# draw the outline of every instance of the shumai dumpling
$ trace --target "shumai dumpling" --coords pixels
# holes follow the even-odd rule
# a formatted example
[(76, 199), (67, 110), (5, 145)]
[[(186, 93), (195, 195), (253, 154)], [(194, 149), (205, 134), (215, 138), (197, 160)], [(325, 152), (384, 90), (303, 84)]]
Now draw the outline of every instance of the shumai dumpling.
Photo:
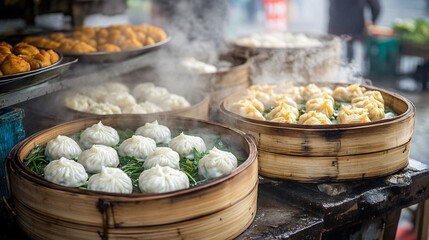
[(317, 85), (313, 84), (308, 84), (308, 85), (304, 87), (303, 94), (305, 99), (309, 99), (312, 98), (313, 95), (317, 94), (322, 93), (322, 91)]
[(157, 165), (162, 166), (166, 166), (170, 167), (174, 169), (180, 170), (180, 157), (178, 153), (167, 147), (157, 147), (145, 160), (143, 165), (145, 170), (149, 169), (156, 166)]
[(362, 123), (371, 122), (370, 118), (368, 116), (368, 110), (364, 108), (355, 108), (351, 106), (342, 106), (340, 110), (339, 114), (337, 118), (338, 123), (342, 124), (357, 123)]
[(87, 172), (93, 173), (97, 173), (101, 171), (102, 167), (117, 167), (119, 164), (119, 160), (117, 152), (114, 148), (102, 145), (93, 145), (92, 147), (86, 150), (81, 153), (78, 159), (78, 163), (83, 165)]
[(273, 93), (269, 93), (261, 91), (250, 91), (249, 89), (248, 93), (248, 97), (251, 98), (255, 98), (261, 102), (262, 102), (266, 109), (267, 108), (268, 108), (275, 105), (276, 101), (276, 95)]
[(274, 93), (273, 88), (273, 87), (269, 85), (264, 85), (256, 84), (249, 87), (249, 89), (250, 91), (255, 92), (262, 92), (271, 94)]
[(254, 97), (249, 97), (246, 99), (244, 100), (248, 100), (258, 111), (263, 112), (265, 109), (264, 104), (260, 101)]
[(369, 118), (373, 121), (381, 119), (383, 119), (385, 115), (384, 110), (384, 104), (373, 97), (369, 96), (360, 96), (362, 97), (357, 97), (352, 99), (352, 105), (357, 108), (364, 108), (368, 110), (369, 114)]
[(182, 132), (180, 135), (172, 139), (169, 143), (169, 147), (178, 153), (182, 156), (188, 156), (192, 154), (192, 149), (195, 148), (198, 152), (202, 152), (206, 151), (206, 146), (203, 139), (199, 137), (195, 136), (186, 135)]
[(384, 100), (382, 95), (381, 92), (377, 91), (368, 91), (364, 93), (364, 96), (368, 96), (373, 98), (381, 103), (385, 104), (384, 103)]
[(171, 133), (168, 127), (161, 125), (158, 124), (158, 121), (155, 120), (155, 121), (151, 123), (147, 123), (143, 126), (138, 128), (135, 133), (136, 135), (140, 135), (146, 137), (152, 138), (157, 143), (168, 143), (171, 139)]
[(78, 163), (73, 160), (70, 160), (62, 156), (59, 160), (53, 160), (45, 167), (44, 172), (44, 178), (49, 181), (63, 186), (70, 187), (78, 187), (84, 185), (88, 179), (88, 175), (82, 165)]
[(120, 156), (133, 156), (139, 159), (143, 159), (145, 158), (155, 150), (156, 146), (156, 144), (154, 140), (150, 138), (136, 135), (133, 135), (132, 137), (125, 140), (121, 143), (119, 147), (118, 152)]
[(235, 103), (231, 106), (231, 110), (241, 116), (250, 118), (258, 120), (265, 120), (265, 118), (259, 110), (248, 100), (244, 99), (245, 100), (241, 100)]
[(299, 115), (298, 109), (294, 107), (282, 102), (277, 106), (270, 112), (268, 113), (267, 118), (269, 119), (273, 119), (281, 117), (288, 119), (288, 118), (297, 119)]
[(291, 87), (286, 89), (285, 94), (286, 95), (290, 97), (297, 103), (303, 103), (305, 99), (304, 98), (304, 87)]
[(167, 166), (163, 167), (158, 165), (142, 172), (139, 177), (139, 187), (142, 193), (162, 193), (174, 191), (189, 188), (190, 183), (188, 178), (186, 174), (182, 171), (171, 168)]
[(237, 159), (232, 153), (220, 150), (213, 146), (213, 149), (209, 151), (209, 154), (205, 155), (198, 163), (198, 171), (199, 175), (203, 176), (208, 179), (215, 178), (229, 173), (233, 171), (237, 166)]
[(119, 168), (112, 168), (103, 166), (100, 172), (91, 176), (88, 181), (88, 190), (107, 192), (114, 193), (132, 193), (133, 187), (131, 178)]
[(359, 84), (355, 84), (345, 87), (336, 87), (332, 95), (333, 96), (335, 100), (342, 101), (351, 101), (353, 98), (358, 97), (363, 95), (366, 90), (364, 87), (360, 87), (360, 85)]
[(81, 133), (80, 138), (80, 142), (87, 148), (93, 147), (91, 146), (97, 144), (98, 144), (112, 147), (119, 143), (119, 136), (117, 132), (114, 128), (107, 126), (103, 125), (101, 121), (96, 124), (92, 125), (91, 127), (87, 128)]
[(332, 124), (332, 123), (328, 117), (324, 114), (319, 112), (314, 111), (310, 111), (300, 116), (299, 121), (300, 124), (307, 125), (323, 125)]
[(315, 98), (308, 100), (306, 104), (306, 111), (313, 111), (320, 112), (326, 115), (327, 116), (332, 116), (334, 113), (334, 106), (333, 102), (329, 99), (318, 98)]
[(80, 155), (82, 151), (79, 145), (71, 138), (66, 136), (58, 135), (57, 137), (49, 141), (45, 149), (45, 154), (49, 160), (59, 159), (62, 157), (69, 159), (77, 158)]
[(297, 104), (293, 98), (283, 94), (279, 94), (281, 95), (276, 95), (276, 105), (279, 105), (281, 103), (286, 103), (286, 104), (291, 106), (297, 108)]

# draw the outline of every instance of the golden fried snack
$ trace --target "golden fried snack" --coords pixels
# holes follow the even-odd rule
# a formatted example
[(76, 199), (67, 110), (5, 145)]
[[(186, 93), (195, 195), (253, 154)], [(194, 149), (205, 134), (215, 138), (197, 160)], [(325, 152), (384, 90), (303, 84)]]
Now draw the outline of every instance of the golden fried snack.
[(167, 35), (164, 30), (158, 27), (153, 26), (149, 26), (147, 29), (147, 33), (152, 37), (155, 42), (158, 42), (163, 40), (167, 38)]
[(127, 27), (129, 28), (124, 28), (122, 32), (123, 34), (123, 36), (127, 37), (125, 38), (129, 38), (132, 39), (130, 38), (136, 39), (137, 37), (136, 33), (133, 31), (131, 27)]
[(98, 50), (100, 52), (120, 52), (121, 50), (121, 48), (113, 44), (105, 43), (107, 44), (98, 45), (97, 51)]
[(149, 37), (146, 37), (144, 45), (151, 45), (156, 43), (152, 37), (148, 36)]
[(12, 54), (11, 49), (5, 46), (0, 46), (0, 53), (5, 54)]
[[(30, 56), (31, 55), (21, 55), (17, 56), (20, 57), (30, 64), (30, 69), (33, 70), (37, 69), (51, 65), (51, 63), (49, 57), (49, 53), (48, 56), (46, 56), (41, 53), (38, 53), (38, 54)], [(40, 50), (43, 51), (45, 50)]]
[(1, 43), (0, 41), (0, 46), (3, 46), (9, 48), (11, 51), (13, 48), (14, 47), (6, 42), (2, 41)]
[(97, 50), (93, 47), (83, 42), (79, 42), (72, 46), (71, 52), (79, 54), (86, 53), (96, 52)]
[(4, 75), (0, 69), (0, 77), (4, 76)]
[(30, 64), (23, 59), (19, 57), (12, 54), (9, 54), (2, 63), (0, 67), (0, 70), (6, 75), (10, 74), (14, 74), (23, 72), (30, 71)]
[(58, 49), (58, 48), (60, 45), (61, 44), (57, 42), (49, 39), (47, 38), (41, 38), (37, 40), (36, 40), (33, 42), (31, 44), (40, 48), (53, 49)]
[(20, 42), (14, 46), (13, 51), (16, 55), (33, 55), (39, 53), (39, 49), (34, 46), (24, 42)]
[(50, 49), (51, 50), (47, 50), (48, 55), (49, 53), (50, 59), (51, 64), (53, 64), (59, 61), (60, 58), (58, 54), (54, 51)]
[(140, 43), (144, 44), (146, 41), (146, 34), (142, 32), (136, 32), (137, 39)]
[(105, 38), (98, 38), (97, 41), (97, 45), (102, 45), (107, 43), (107, 39)]
[(8, 55), (11, 55), (7, 53), (0, 53), (0, 65)]
[(109, 32), (106, 29), (102, 28), (103, 29), (99, 29), (96, 34), (96, 39), (107, 38), (109, 36)]
[(58, 41), (59, 40), (63, 38), (65, 38), (65, 37), (64, 33), (58, 32), (54, 33), (51, 33), (49, 36), (50, 39)]
[(143, 46), (140, 42), (135, 39), (127, 39), (129, 40), (125, 40), (121, 45), (118, 45), (124, 50), (134, 49), (143, 47)]

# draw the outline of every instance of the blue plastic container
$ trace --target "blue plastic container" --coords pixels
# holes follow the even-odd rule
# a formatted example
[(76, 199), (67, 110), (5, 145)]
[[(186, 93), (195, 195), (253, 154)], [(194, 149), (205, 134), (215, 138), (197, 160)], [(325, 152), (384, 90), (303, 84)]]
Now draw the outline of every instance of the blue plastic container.
[(3, 196), (7, 196), (7, 191), (5, 175), (4, 162), (10, 151), (16, 144), (25, 138), (25, 132), (23, 126), (24, 110), (17, 108), (5, 108), (0, 110), (0, 202), (4, 201), (3, 200)]

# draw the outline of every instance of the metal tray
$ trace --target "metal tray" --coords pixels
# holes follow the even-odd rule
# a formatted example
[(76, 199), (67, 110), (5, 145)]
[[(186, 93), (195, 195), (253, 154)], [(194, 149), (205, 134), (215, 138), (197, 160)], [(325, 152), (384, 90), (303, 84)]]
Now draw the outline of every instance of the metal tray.
[(171, 38), (169, 35), (167, 38), (162, 41), (158, 42), (154, 44), (142, 47), (142, 48), (126, 50), (118, 52), (97, 52), (81, 54), (75, 54), (63, 53), (64, 56), (70, 57), (74, 57), (79, 58), (79, 61), (91, 63), (104, 63), (120, 61), (124, 60), (141, 55), (154, 50), (169, 42)]
[(63, 57), (64, 56), (60, 53), (56, 51), (55, 51), (59, 56), (59, 60), (56, 62), (48, 66), (37, 69), (32, 70), (24, 72), (12, 74), (6, 75), (0, 77), (0, 84), (2, 84), (4, 82), (9, 82), (10, 79), (14, 79), (18, 77), (24, 76), (36, 73), (37, 72), (43, 71), (47, 69), (51, 68), (57, 65), (62, 61)]
[(56, 65), (49, 68), (46, 68), (42, 70), (30, 73), (23, 75), (17, 76), (13, 78), (9, 78), (0, 82), (0, 94), (12, 91), (14, 91), (31, 86), (42, 83), (58, 76), (64, 72), (69, 69), (70, 66), (78, 61), (78, 58), (64, 57)]

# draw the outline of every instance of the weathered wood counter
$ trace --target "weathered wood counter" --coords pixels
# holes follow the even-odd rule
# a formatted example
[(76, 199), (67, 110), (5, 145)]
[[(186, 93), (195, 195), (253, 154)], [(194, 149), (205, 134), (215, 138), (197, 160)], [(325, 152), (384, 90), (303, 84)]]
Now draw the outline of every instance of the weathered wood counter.
[[(399, 173), (386, 177), (363, 181), (335, 184), (303, 184), (260, 178), (257, 215), (253, 223), (238, 239), (348, 239), (352, 237), (358, 239), (394, 239), (401, 209), (423, 201), (429, 197), (428, 187), (429, 183), (429, 167), (411, 159), (409, 167)], [(1, 215), (0, 234), (0, 239), (26, 239), (14, 223), (13, 218), (7, 211), (3, 203), (0, 208)]]

